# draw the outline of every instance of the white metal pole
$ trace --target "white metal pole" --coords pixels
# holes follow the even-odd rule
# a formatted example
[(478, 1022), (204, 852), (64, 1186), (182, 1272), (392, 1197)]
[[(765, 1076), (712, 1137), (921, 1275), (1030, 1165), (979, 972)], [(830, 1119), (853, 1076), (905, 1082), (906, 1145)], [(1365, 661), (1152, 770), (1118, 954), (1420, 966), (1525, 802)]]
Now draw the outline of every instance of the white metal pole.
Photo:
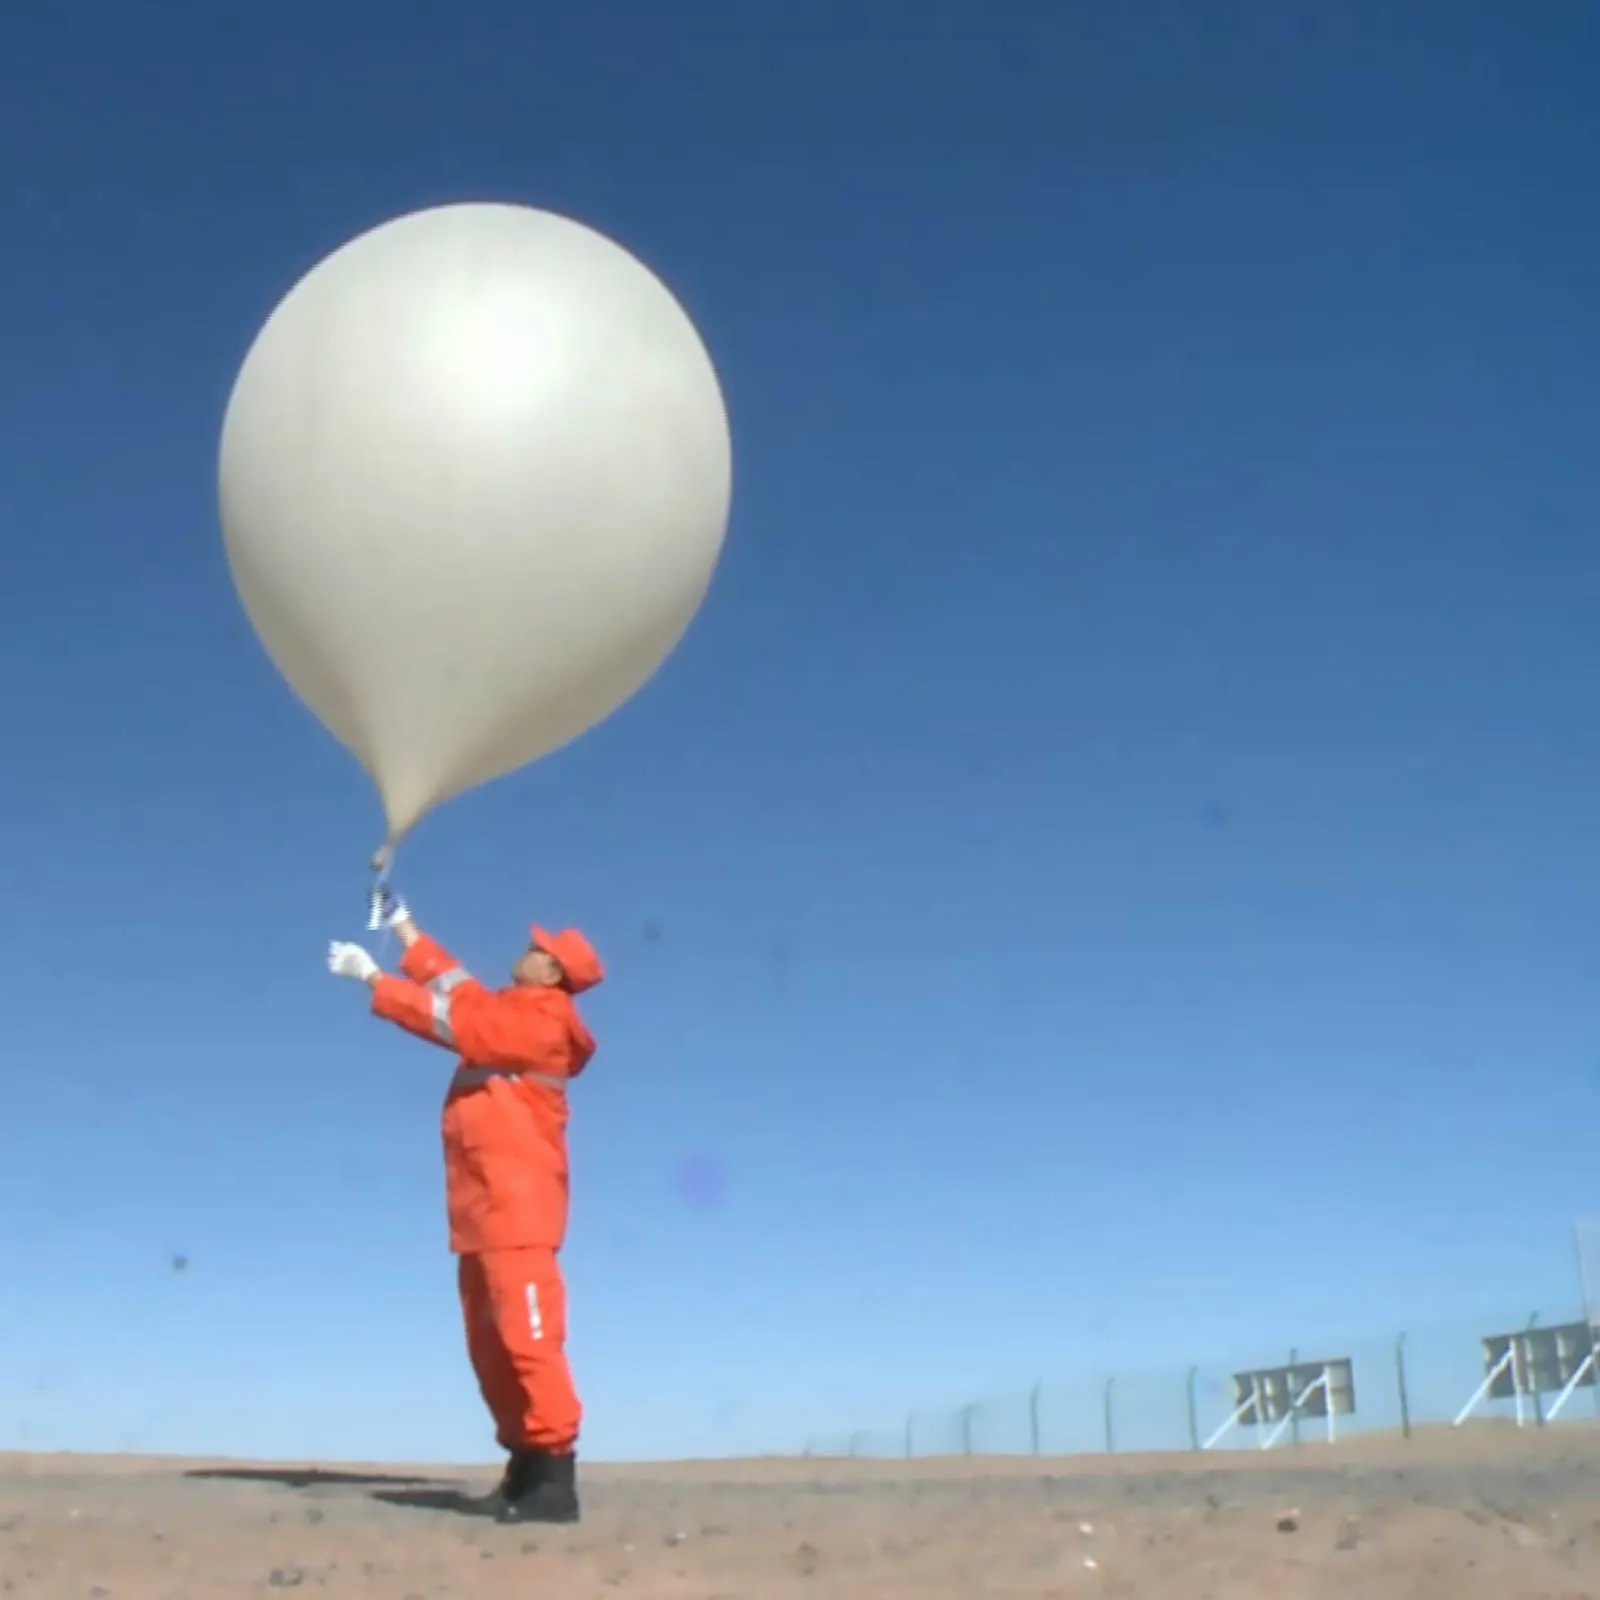
[(1496, 1380), (1512, 1360), (1513, 1350), (1509, 1349), (1494, 1365), (1453, 1422), (1451, 1426), (1460, 1427), (1482, 1401)]
[(1565, 1385), (1547, 1414), (1547, 1420), (1554, 1421), (1575, 1390), (1595, 1365), (1596, 1351), (1591, 1348), (1573, 1375)]
[(1250, 1408), (1252, 1401), (1247, 1398), (1232, 1413), (1201, 1445), (1202, 1450), (1209, 1450), (1233, 1428), (1239, 1424), (1245, 1412)]

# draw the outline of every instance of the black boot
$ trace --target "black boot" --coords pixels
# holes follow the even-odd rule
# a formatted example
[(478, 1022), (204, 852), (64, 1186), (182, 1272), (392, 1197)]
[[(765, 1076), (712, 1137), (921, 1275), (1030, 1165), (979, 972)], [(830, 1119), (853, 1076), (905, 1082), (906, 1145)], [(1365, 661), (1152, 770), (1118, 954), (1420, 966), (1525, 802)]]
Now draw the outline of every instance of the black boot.
[(508, 1496), (505, 1504), (497, 1514), (497, 1521), (504, 1523), (576, 1523), (579, 1519), (580, 1511), (575, 1482), (575, 1456), (571, 1453), (562, 1454), (530, 1453), (532, 1465), (515, 1496)]
[(538, 1464), (536, 1453), (525, 1450), (511, 1450), (503, 1474), (495, 1489), (476, 1503), (477, 1508), (487, 1512), (497, 1512), (504, 1506), (516, 1500), (524, 1494)]

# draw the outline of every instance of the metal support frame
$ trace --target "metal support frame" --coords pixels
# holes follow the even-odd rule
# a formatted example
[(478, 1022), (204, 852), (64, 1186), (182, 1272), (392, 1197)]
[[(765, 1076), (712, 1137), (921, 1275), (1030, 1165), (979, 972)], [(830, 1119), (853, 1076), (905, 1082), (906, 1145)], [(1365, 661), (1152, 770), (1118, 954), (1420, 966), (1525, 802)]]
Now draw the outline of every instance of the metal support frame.
[(1452, 1427), (1461, 1427), (1483, 1402), (1494, 1385), (1509, 1368), (1511, 1372), (1516, 1423), (1519, 1428), (1525, 1425), (1525, 1411), (1527, 1399), (1531, 1396), (1531, 1389), (1527, 1384), (1521, 1341), (1514, 1338), (1505, 1352), (1487, 1373), (1452, 1423)]
[[(1581, 1386), (1600, 1391), (1600, 1325), (1588, 1309), (1580, 1320), (1540, 1327), (1536, 1316), (1517, 1332), (1487, 1336), (1482, 1342), (1487, 1372), (1452, 1423), (1459, 1428), (1489, 1400), (1512, 1399), (1516, 1425), (1524, 1428), (1530, 1420), (1541, 1428), (1558, 1417)], [(1555, 1396), (1546, 1408), (1546, 1396)]]
[(1547, 1420), (1554, 1421), (1583, 1380), (1592, 1374), (1600, 1376), (1596, 1371), (1598, 1350), (1594, 1341), (1594, 1329), (1591, 1323), (1591, 1342), (1589, 1351), (1562, 1389), (1547, 1413)]
[(1334, 1444), (1337, 1438), (1336, 1408), (1328, 1369), (1325, 1365), (1318, 1375), (1293, 1396), (1285, 1413), (1269, 1430), (1265, 1421), (1267, 1392), (1259, 1373), (1249, 1374), (1249, 1393), (1226, 1420), (1201, 1443), (1200, 1449), (1210, 1450), (1234, 1428), (1244, 1426), (1244, 1418), (1254, 1415), (1254, 1425), (1263, 1430), (1258, 1443), (1262, 1450), (1271, 1449), (1292, 1425), (1298, 1423), (1308, 1402), (1319, 1390), (1323, 1392), (1326, 1404), (1327, 1441)]

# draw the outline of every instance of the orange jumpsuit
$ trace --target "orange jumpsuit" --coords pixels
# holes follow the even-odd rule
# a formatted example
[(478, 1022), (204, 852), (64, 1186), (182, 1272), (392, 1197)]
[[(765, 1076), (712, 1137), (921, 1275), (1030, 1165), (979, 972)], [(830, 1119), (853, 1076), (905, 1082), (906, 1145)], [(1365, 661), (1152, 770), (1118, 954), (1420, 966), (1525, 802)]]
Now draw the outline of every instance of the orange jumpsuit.
[(557, 1259), (568, 1221), (567, 1083), (584, 1069), (596, 1049), (569, 992), (588, 987), (603, 975), (598, 960), (581, 936), (568, 932), (551, 937), (535, 929), (535, 939), (563, 959), (570, 979), (566, 988), (516, 986), (490, 991), (425, 934), (403, 952), (400, 977), (384, 975), (373, 981), (372, 1012), (427, 1040), (458, 1052), (460, 1058), (441, 1112), (450, 1248), (458, 1257), (458, 1281), (470, 1358), (502, 1449), (565, 1454), (574, 1450), (582, 1414), (566, 1358), (566, 1292)]

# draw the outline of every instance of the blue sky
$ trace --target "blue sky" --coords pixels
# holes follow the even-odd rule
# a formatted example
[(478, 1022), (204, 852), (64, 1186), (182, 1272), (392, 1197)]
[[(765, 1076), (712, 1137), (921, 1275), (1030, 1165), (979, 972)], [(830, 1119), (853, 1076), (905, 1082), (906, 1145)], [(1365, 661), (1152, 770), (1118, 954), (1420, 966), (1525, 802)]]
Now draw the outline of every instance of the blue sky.
[(398, 879), (427, 925), (479, 969), (501, 970), (531, 917), (589, 929), (614, 976), (585, 1006), (601, 1050), (575, 1101), (572, 1354), (599, 1456), (772, 1448), (1033, 1379), (1512, 1309), (1573, 1307), (1572, 1219), (1600, 1207), (1597, 964), (1600, 614), (1596, 10), (1587, 4), (1073, 5), (549, 6), (115, 7), (9, 7), (0, 23), (1, 748), (7, 1092), (0, 1145), (0, 1443), (482, 1459), (492, 1451), (459, 1338), (435, 1124), (447, 1059), (380, 1026), (320, 965), (328, 938), (357, 935), (377, 809), (363, 777), (272, 673), (229, 588), (214, 511), (216, 431), (238, 360), (275, 299), (323, 253), (387, 216), (451, 198), (513, 198), (575, 213), (639, 251), (683, 296), (720, 366), (735, 432), (736, 503), (724, 565), (693, 633), (648, 690), (574, 747), (431, 815), (407, 844)]

